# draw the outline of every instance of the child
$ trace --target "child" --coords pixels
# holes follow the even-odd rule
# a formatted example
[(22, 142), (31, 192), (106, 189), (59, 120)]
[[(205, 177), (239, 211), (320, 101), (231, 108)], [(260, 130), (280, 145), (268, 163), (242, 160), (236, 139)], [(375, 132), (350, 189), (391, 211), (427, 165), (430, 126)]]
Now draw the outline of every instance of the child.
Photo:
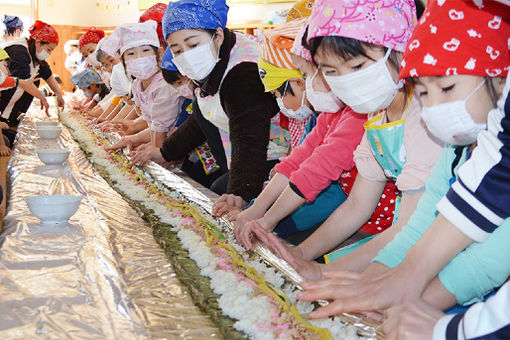
[[(510, 58), (507, 39), (510, 34), (509, 13), (508, 8), (497, 2), (486, 2), (483, 11), (469, 1), (440, 3), (429, 2), (424, 18), (414, 31), (403, 60), (400, 78), (411, 78), (416, 84), (416, 90), (425, 106), (422, 115), (430, 131), (447, 144), (427, 183), (427, 188), (414, 213), (400, 233), (374, 258), (372, 263), (362, 275), (333, 273), (324, 277), (335, 277), (335, 280), (302, 285), (307, 292), (300, 297), (306, 300), (313, 299), (343, 300), (333, 302), (329, 308), (314, 312), (312, 317), (321, 317), (341, 311), (367, 311), (380, 310), (421, 297), (439, 309), (447, 309), (456, 303), (467, 305), (479, 300), (506, 281), (510, 272), (509, 262), (500, 260), (509, 257), (510, 223), (508, 219), (482, 242), (472, 243), (471, 239), (454, 227), (445, 228), (435, 222), (442, 219), (437, 210), (437, 204), (456, 180), (459, 166), (465, 162), (476, 148), (477, 133), (485, 128), (489, 111), (494, 108), (498, 97), (502, 92)], [(478, 35), (499, 52), (498, 56), (488, 52), (478, 39)], [(444, 255), (454, 253), (453, 259)]]
[[(226, 27), (228, 8), (224, 0), (205, 1), (193, 0), (181, 0), (170, 3), (163, 21), (163, 30), (170, 48), (174, 56), (174, 62), (181, 73), (196, 82), (199, 87), (195, 90), (198, 105), (193, 107), (193, 114), (166, 140), (161, 149), (151, 149), (146, 159), (173, 161), (177, 162), (187, 156), (193, 149), (207, 141), (224, 175), (214, 182), (210, 189), (218, 193), (231, 193), (241, 198), (245, 203), (255, 197), (262, 189), (262, 185), (274, 161), (267, 161), (267, 149), (271, 119), (278, 111), (276, 103), (270, 94), (265, 93), (257, 71), (258, 50), (256, 42), (245, 36), (229, 31)], [(219, 130), (228, 133), (230, 143), (223, 144)], [(231, 155), (230, 170), (227, 155)]]
[(179, 116), (184, 98), (180, 97), (171, 86), (164, 81), (160, 67), (160, 49), (159, 39), (156, 32), (157, 24), (153, 19), (142, 23), (121, 25), (115, 30), (102, 47), (108, 54), (113, 55), (119, 51), (121, 59), (127, 73), (135, 78), (132, 84), (133, 99), (141, 111), (141, 117), (149, 124), (149, 129), (132, 136), (126, 137), (129, 141), (123, 140), (108, 150), (123, 147), (130, 143), (135, 146), (146, 143), (159, 148), (168, 134), (174, 127)]
[[(365, 114), (374, 111), (365, 124), (365, 134), (353, 157), (359, 173), (355, 180), (348, 198), (315, 233), (291, 252), (296, 256), (285, 257), (301, 270), (301, 274), (310, 279), (319, 279), (323, 268), (303, 260), (311, 260), (336, 246), (356, 231), (374, 211), (380, 198), (387, 199), (387, 194), (382, 192), (387, 182), (394, 180), (398, 189), (403, 192), (401, 199), (391, 198), (381, 204), (385, 211), (395, 210), (394, 218), (387, 219), (391, 227), (384, 231), (377, 220), (367, 232), (373, 235), (384, 232), (367, 244), (348, 260), (338, 259), (335, 265), (362, 271), (377, 253), (407, 221), (424, 189), (425, 182), (441, 151), (441, 144), (431, 138), (420, 119), (421, 105), (411, 89), (398, 83), (397, 75), (399, 59), (416, 20), (416, 9), (413, 1), (407, 1), (400, 10), (391, 12), (397, 16), (390, 15), (383, 11), (373, 13), (372, 8), (367, 4), (344, 8), (344, 4), (321, 1), (310, 19), (308, 36), (313, 55), (324, 73), (325, 79), (332, 90), (345, 104), (357, 111)], [(332, 6), (337, 12), (368, 13), (361, 22), (353, 19), (350, 15), (340, 18), (342, 25), (334, 25), (322, 8)], [(398, 33), (389, 37), (380, 29), (381, 25)], [(333, 261), (344, 253), (329, 254), (325, 261)], [(354, 250), (371, 239), (367, 238), (349, 250)], [(283, 252), (284, 245), (272, 246)], [(329, 36), (322, 36), (328, 31)]]
[[(290, 155), (279, 163), (275, 168), (276, 173), (262, 193), (258, 196), (252, 206), (240, 213), (236, 220), (234, 232), (239, 241), (247, 248), (251, 248), (249, 237), (249, 222), (256, 219), (272, 219), (277, 225), (275, 230), (281, 237), (287, 237), (300, 231), (309, 229), (323, 222), (347, 197), (339, 183), (342, 174), (350, 172), (354, 167), (352, 155), (363, 134), (363, 125), (366, 117), (355, 113), (348, 109), (330, 113), (321, 113), (317, 120), (317, 125), (300, 146), (294, 149)], [(292, 63), (290, 49), (293, 45), (295, 36), (304, 24), (304, 19), (292, 21), (281, 28), (270, 31), (265, 37), (259, 61), (260, 74), (266, 90), (272, 92), (276, 97), (281, 111), (293, 119), (305, 120), (314, 111), (306, 98), (306, 85), (302, 75)], [(309, 178), (306, 184), (296, 178)], [(300, 194), (294, 193), (300, 190)]]
[[(218, 171), (219, 167), (207, 143), (204, 143), (196, 148), (190, 154), (188, 158), (184, 160), (180, 168), (190, 176), (194, 180), (208, 188), (222, 173)], [(181, 114), (174, 130), (170, 132), (170, 135), (189, 118), (193, 111), (192, 106), (192, 101), (194, 97), (193, 91), (196, 86), (190, 79), (180, 73), (173, 62), (173, 57), (171, 51), (167, 48), (162, 60), (162, 71), (165, 81), (174, 87), (178, 94), (187, 99), (183, 103)]]
[(78, 88), (82, 90), (86, 97), (92, 99), (88, 107), (87, 108), (91, 109), (106, 96), (108, 92), (106, 87), (101, 81), (99, 74), (94, 70), (88, 68), (75, 74), (71, 79), (71, 80)]

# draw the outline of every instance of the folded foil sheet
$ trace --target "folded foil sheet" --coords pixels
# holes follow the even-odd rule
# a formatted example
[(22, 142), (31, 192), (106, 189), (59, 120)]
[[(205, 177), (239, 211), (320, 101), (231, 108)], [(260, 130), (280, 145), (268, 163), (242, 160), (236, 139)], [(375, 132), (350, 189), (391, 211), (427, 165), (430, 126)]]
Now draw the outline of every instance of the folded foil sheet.
[[(209, 190), (200, 190), (200, 184), (194, 185), (193, 181), (189, 179), (184, 180), (182, 175), (171, 172), (154, 163), (150, 163), (147, 167), (148, 171), (154, 179), (181, 193), (182, 198), (202, 209), (204, 213), (211, 214), (212, 210), (212, 198)], [(265, 245), (258, 243), (255, 247), (254, 251), (268, 264), (276, 268), (280, 271), (292, 282), (299, 288), (299, 284), (304, 280), (286, 261), (278, 257), (269, 250)], [(380, 329), (380, 324), (374, 322), (359, 314), (342, 313), (339, 316), (342, 321), (348, 324), (354, 325), (358, 329), (358, 334), (368, 339), (383, 339), (384, 335)], [(221, 218), (216, 222), (233, 231), (233, 223), (225, 219)], [(322, 305), (327, 304), (327, 301), (318, 301)]]
[[(33, 110), (23, 118), (18, 131), (18, 139), (8, 166), (8, 204), (0, 241), (0, 339), (144, 339), (148, 338), (183, 339), (206, 339), (221, 338), (221, 334), (207, 316), (194, 306), (185, 287), (178, 281), (164, 253), (154, 240), (151, 230), (138, 215), (92, 168), (88, 161), (65, 127), (57, 141), (40, 140), (35, 129), (34, 120), (47, 119), (43, 113)], [(27, 197), (44, 194), (67, 194), (84, 196), (79, 209), (65, 226), (41, 226), (39, 219), (31, 214), (25, 201)], [(68, 161), (62, 166), (46, 166), (37, 158), (36, 149), (68, 148), (72, 151)]]

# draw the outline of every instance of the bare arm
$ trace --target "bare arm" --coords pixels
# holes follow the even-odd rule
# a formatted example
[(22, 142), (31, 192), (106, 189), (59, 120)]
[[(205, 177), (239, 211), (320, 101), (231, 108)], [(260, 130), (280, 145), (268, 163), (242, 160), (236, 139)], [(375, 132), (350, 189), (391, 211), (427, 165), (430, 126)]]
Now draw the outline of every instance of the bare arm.
[(374, 211), (380, 198), (385, 186), (385, 182), (369, 181), (361, 176), (357, 176), (352, 189), (346, 201), (323, 223), (321, 227), (302, 243), (298, 247), (302, 253), (304, 258), (308, 260), (314, 259), (332, 249), (350, 236), (364, 224), (370, 217)]
[(123, 119), (127, 119), (128, 115), (132, 112), (133, 109), (134, 108), (128, 105), (125, 105), (119, 112), (112, 120), (113, 121), (118, 121)]
[(167, 133), (165, 132), (156, 132), (151, 130), (151, 145), (156, 147), (159, 148), (161, 147), (167, 135)]
[(330, 263), (329, 265), (323, 267), (323, 272), (329, 271), (342, 270), (361, 272), (365, 270), (369, 265), (371, 260), (376, 256), (378, 252), (388, 244), (394, 237), (407, 223), (412, 214), (416, 208), (417, 204), (423, 193), (421, 192), (412, 194), (404, 193), (402, 197), (397, 220), (394, 225), (387, 229), (376, 237), (365, 244), (352, 253), (343, 256)]

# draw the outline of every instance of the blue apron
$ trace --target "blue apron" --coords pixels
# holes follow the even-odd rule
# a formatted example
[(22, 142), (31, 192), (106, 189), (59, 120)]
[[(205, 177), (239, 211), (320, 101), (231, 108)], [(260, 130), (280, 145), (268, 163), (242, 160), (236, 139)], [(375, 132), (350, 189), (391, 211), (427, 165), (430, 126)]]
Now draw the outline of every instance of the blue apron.
[[(405, 123), (407, 119), (401, 119), (393, 122), (385, 123), (381, 123), (384, 117), (383, 113), (381, 113), (364, 123), (364, 126), (369, 143), (374, 156), (382, 168), (387, 178), (394, 180), (401, 174), (403, 166), (406, 162), (406, 152), (404, 142)], [(346, 247), (337, 250), (324, 256), (326, 263), (330, 263), (336, 259), (354, 251), (377, 235), (373, 235)], [(399, 195), (395, 202), (394, 217), (393, 224), (398, 217), (398, 211), (401, 199)], [(412, 96), (412, 90), (407, 103), (407, 110), (409, 110)]]

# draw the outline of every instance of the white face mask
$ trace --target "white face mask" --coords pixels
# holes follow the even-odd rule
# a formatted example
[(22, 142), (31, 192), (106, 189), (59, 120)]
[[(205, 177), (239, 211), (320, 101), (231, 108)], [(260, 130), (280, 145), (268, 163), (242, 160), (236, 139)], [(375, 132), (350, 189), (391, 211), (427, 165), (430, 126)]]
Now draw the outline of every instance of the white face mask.
[(328, 76), (324, 75), (326, 81), (335, 95), (339, 97), (344, 103), (352, 108), (355, 112), (369, 114), (387, 108), (391, 103), (395, 97), (398, 91), (403, 85), (401, 82), (395, 83), (386, 65), (386, 63), (391, 51), (389, 48), (385, 56), (374, 64), (364, 69), (348, 74), (340, 76)]
[(486, 124), (479, 124), (474, 121), (467, 110), (466, 104), (470, 97), (481, 88), (485, 81), (484, 79), (464, 100), (459, 100), (440, 104), (429, 107), (424, 107), (422, 111), (422, 118), (425, 122), (430, 132), (439, 139), (447, 143), (454, 145), (468, 145), (476, 141), (478, 134), (481, 130), (486, 129)]
[[(279, 107), (282, 113), (286, 116), (290, 118), (293, 118), (302, 121), (306, 120), (310, 115), (314, 113), (308, 106), (304, 104), (305, 94), (303, 91), (301, 105), (297, 110), (288, 109), (285, 105), (283, 101), (283, 96), (281, 97), (277, 97), (276, 100)], [(290, 86), (289, 84), (286, 86)]]
[(38, 60), (43, 61), (50, 57), (50, 55), (44, 48), (41, 52), (37, 52), (36, 50), (36, 55), (37, 59), (40, 59)]
[(141, 57), (136, 59), (130, 60), (126, 62), (126, 71), (136, 78), (143, 80), (146, 80), (150, 78), (159, 71), (159, 68), (156, 56), (152, 54), (152, 56)]
[[(211, 46), (214, 41), (214, 36), (210, 43), (202, 45), (187, 51), (178, 56), (174, 57), (173, 61), (180, 73), (195, 81), (199, 81), (205, 79), (211, 72), (220, 59), (214, 56), (211, 50)], [(219, 57), (219, 47), (218, 49), (218, 55)]]
[(338, 112), (341, 108), (342, 102), (333, 92), (322, 92), (316, 91), (313, 87), (313, 81), (318, 73), (319, 69), (317, 69), (313, 76), (306, 78), (306, 92), (307, 98), (310, 103), (317, 112), (321, 112), (334, 113)]
[(179, 95), (188, 99), (192, 99), (193, 97), (193, 92), (190, 88), (189, 86), (191, 82), (191, 80), (190, 79), (187, 83), (176, 88), (176, 90)]

